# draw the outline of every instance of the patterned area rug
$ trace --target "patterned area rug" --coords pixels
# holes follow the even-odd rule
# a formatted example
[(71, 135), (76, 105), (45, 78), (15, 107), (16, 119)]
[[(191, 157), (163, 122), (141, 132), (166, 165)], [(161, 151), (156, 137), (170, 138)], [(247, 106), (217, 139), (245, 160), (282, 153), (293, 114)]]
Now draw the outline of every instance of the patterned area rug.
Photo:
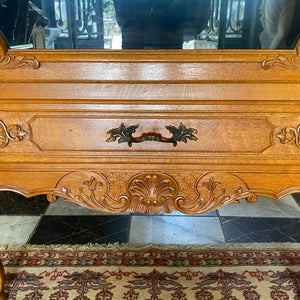
[(0, 256), (6, 271), (6, 281), (5, 288), (9, 295), (8, 299), (36, 300), (41, 299), (53, 300), (88, 299), (107, 300), (111, 299), (122, 300), (159, 300), (188, 300), (192, 299), (201, 300), (243, 300), (273, 299), (279, 300), (300, 299), (300, 244), (252, 244), (240, 245), (228, 245), (180, 248), (175, 246), (167, 248), (154, 246), (115, 245), (55, 246), (40, 247), (36, 246), (12, 247), (0, 246)]

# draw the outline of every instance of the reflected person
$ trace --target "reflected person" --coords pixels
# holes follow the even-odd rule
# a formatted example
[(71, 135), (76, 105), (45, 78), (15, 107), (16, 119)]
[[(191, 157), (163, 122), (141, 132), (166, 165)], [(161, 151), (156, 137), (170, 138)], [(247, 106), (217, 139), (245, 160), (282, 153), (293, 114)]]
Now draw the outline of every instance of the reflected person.
[(210, 0), (114, 0), (117, 21), (122, 31), (122, 49), (178, 49), (182, 48), (183, 41), (194, 39), (196, 35), (206, 28), (210, 14)]
[(292, 48), (296, 38), (299, 34), (300, 21), (299, 10), (299, 0), (263, 0), (261, 7), (261, 22), (263, 27), (263, 31), (260, 35), (261, 49), (283, 49)]

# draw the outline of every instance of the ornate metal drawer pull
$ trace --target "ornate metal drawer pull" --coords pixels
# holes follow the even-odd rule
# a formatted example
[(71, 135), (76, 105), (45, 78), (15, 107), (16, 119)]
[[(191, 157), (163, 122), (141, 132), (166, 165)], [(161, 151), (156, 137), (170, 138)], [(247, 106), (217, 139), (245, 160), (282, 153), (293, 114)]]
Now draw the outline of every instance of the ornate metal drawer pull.
[(124, 142), (128, 143), (128, 146), (131, 147), (133, 143), (141, 143), (145, 141), (151, 141), (167, 143), (172, 143), (176, 147), (178, 142), (182, 142), (187, 143), (187, 139), (195, 140), (199, 139), (193, 134), (197, 134), (199, 132), (193, 128), (186, 128), (181, 122), (178, 128), (171, 125), (165, 127), (171, 134), (172, 132), (172, 137), (168, 138), (164, 137), (159, 133), (150, 132), (148, 133), (144, 133), (138, 137), (133, 137), (132, 135), (136, 130), (139, 126), (139, 124), (126, 127), (123, 122), (120, 127), (109, 130), (107, 133), (110, 134), (110, 138), (107, 139), (106, 142), (110, 142), (115, 141), (118, 139), (118, 143), (122, 143)]

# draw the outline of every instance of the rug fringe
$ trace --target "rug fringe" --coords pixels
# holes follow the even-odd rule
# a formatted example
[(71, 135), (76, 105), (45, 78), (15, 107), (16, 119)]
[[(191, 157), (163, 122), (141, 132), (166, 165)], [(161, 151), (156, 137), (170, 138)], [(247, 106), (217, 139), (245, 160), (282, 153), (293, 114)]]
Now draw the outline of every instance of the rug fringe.
[(186, 250), (241, 250), (252, 249), (267, 250), (271, 249), (282, 250), (286, 249), (291, 250), (291, 249), (300, 250), (300, 243), (240, 243), (230, 244), (226, 243), (220, 244), (203, 244), (183, 245), (161, 244), (136, 244), (126, 243), (122, 244), (116, 243), (110, 244), (84, 244), (80, 245), (78, 244), (74, 245), (64, 244), (39, 245), (25, 244), (0, 244), (0, 251), (5, 251), (9, 250), (18, 251), (25, 250), (29, 251), (36, 250), (42, 250), (65, 251), (73, 250), (84, 251), (89, 250), (93, 251), (108, 250), (141, 250), (146, 249), (169, 250), (179, 249)]

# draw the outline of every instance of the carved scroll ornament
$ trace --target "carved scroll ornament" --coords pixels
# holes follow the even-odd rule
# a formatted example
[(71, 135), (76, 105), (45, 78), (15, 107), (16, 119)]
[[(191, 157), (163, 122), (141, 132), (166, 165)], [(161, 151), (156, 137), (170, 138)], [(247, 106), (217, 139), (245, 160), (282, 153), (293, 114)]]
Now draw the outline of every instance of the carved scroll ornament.
[(55, 190), (47, 196), (50, 202), (56, 201), (57, 197), (63, 197), (67, 201), (73, 202), (101, 212), (119, 213), (127, 210), (132, 212), (153, 213), (170, 213), (176, 210), (186, 214), (201, 214), (221, 207), (230, 204), (235, 203), (244, 198), (250, 203), (254, 203), (257, 199), (256, 195), (250, 192), (245, 182), (235, 175), (226, 173), (208, 173), (199, 177), (194, 185), (196, 197), (189, 199), (180, 195), (180, 186), (173, 176), (164, 173), (154, 172), (144, 172), (133, 176), (127, 181), (126, 188), (126, 194), (120, 196), (116, 199), (110, 196), (110, 184), (108, 179), (104, 174), (95, 172), (74, 172), (66, 175), (59, 181)]
[(21, 56), (8, 54), (8, 48), (3, 38), (0, 33), (0, 70), (3, 69), (13, 69), (21, 67), (31, 67), (37, 70), (40, 66), (40, 62), (34, 57)]
[(287, 127), (282, 129), (280, 133), (276, 134), (276, 137), (279, 138), (281, 143), (284, 144), (295, 144), (296, 146), (296, 147), (300, 148), (300, 123), (297, 128), (293, 127)]
[(25, 136), (29, 133), (21, 129), (23, 128), (19, 125), (12, 125), (6, 126), (4, 122), (0, 120), (0, 148), (4, 148), (8, 145), (10, 140), (18, 141), (22, 141), (24, 137)]
[(141, 143), (145, 141), (152, 141), (166, 143), (172, 143), (176, 147), (178, 142), (183, 142), (187, 143), (187, 139), (193, 140), (197, 140), (197, 137), (193, 134), (197, 134), (197, 130), (193, 128), (186, 128), (181, 122), (178, 128), (174, 126), (166, 126), (166, 128), (173, 136), (169, 138), (164, 137), (159, 133), (144, 133), (139, 137), (133, 137), (132, 135), (140, 125), (134, 125), (126, 127), (123, 122), (120, 127), (109, 130), (107, 133), (110, 134), (110, 138), (107, 139), (106, 142), (110, 142), (115, 141), (118, 139), (118, 143), (122, 143), (125, 142), (129, 144), (127, 145), (131, 148), (133, 143)]
[[(48, 194), (47, 198), (51, 202), (55, 202), (58, 197), (63, 197), (67, 201), (75, 203), (97, 211), (114, 213), (126, 211), (130, 205), (130, 201), (127, 196), (122, 196), (115, 200), (108, 195), (109, 187), (109, 183), (106, 177), (102, 174), (94, 172), (73, 172), (65, 176), (58, 182), (57, 187), (52, 193)], [(86, 178), (83, 182), (82, 178)]]
[(279, 67), (287, 69), (298, 70), (300, 70), (300, 38), (295, 49), (295, 53), (291, 55), (278, 55), (268, 58), (267, 58), (263, 61), (261, 65), (264, 70), (266, 70), (270, 69), (274, 67)]
[(184, 213), (193, 214), (205, 213), (230, 204), (237, 203), (242, 199), (246, 198), (249, 203), (255, 203), (257, 200), (257, 196), (249, 190), (245, 182), (240, 178), (232, 174), (226, 173), (207, 173), (199, 178), (196, 183), (196, 189), (197, 195), (193, 200), (185, 199), (178, 199), (175, 203), (176, 209)]

